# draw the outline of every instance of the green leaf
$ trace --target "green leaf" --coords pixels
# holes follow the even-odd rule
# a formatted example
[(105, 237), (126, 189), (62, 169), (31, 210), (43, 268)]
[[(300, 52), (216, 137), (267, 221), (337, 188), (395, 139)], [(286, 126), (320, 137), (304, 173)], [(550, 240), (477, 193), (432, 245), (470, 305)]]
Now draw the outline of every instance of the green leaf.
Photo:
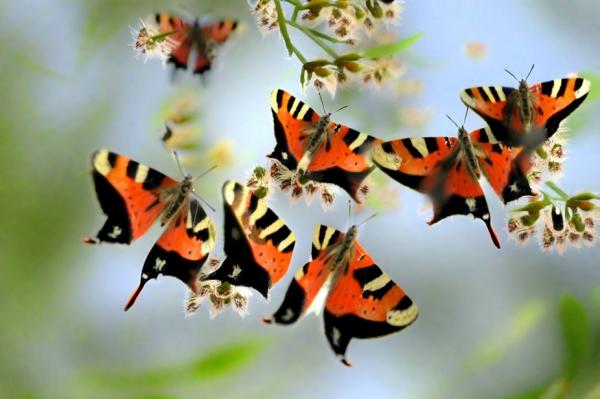
[(399, 41), (395, 42), (372, 47), (366, 50), (362, 53), (362, 57), (370, 59), (378, 58), (387, 57), (391, 56), (408, 48), (421, 39), (423, 35), (422, 33), (417, 33)]
[(591, 333), (589, 320), (586, 311), (583, 306), (578, 300), (571, 296), (565, 295), (559, 300), (559, 315), (564, 345), (564, 359), (563, 370), (565, 377), (572, 378), (578, 373), (584, 363), (589, 357), (591, 350)]
[(473, 372), (482, 368), (487, 367), (502, 360), (506, 352), (517, 345), (539, 322), (543, 317), (547, 310), (545, 303), (538, 299), (528, 301), (524, 306), (520, 307), (506, 328), (499, 330), (492, 336), (477, 346), (471, 356), (468, 357), (465, 362), (465, 369), (469, 372)]
[(259, 355), (264, 351), (266, 344), (263, 340), (248, 341), (230, 344), (219, 348), (205, 355), (194, 363), (191, 368), (192, 377), (197, 380), (207, 380), (212, 379), (235, 372), (250, 364)]

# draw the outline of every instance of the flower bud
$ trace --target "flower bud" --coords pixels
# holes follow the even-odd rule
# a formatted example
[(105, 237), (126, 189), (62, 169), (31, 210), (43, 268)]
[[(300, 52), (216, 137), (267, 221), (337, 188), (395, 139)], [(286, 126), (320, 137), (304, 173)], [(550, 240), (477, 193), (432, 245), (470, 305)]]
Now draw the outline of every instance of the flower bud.
[(562, 231), (564, 228), (564, 220), (562, 212), (560, 208), (555, 205), (553, 205), (551, 214), (552, 222), (553, 229), (556, 231)]

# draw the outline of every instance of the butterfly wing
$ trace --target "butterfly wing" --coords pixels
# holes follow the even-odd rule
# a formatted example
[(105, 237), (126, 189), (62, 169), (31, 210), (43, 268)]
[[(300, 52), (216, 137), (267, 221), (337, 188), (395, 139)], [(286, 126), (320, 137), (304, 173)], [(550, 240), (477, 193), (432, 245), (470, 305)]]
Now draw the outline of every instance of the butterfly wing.
[[(534, 125), (532, 131), (536, 132), (541, 131), (544, 136), (542, 141), (550, 137), (558, 130), (560, 123), (574, 111), (586, 98), (590, 89), (590, 81), (580, 78), (563, 78), (536, 84), (529, 87), (532, 98)], [(480, 115), (487, 123), (494, 135), (496, 140), (506, 144), (519, 145), (523, 143), (524, 128), (521, 126), (518, 114), (518, 103), (514, 106), (512, 112), (507, 112), (506, 107), (517, 93), (515, 88), (484, 86), (468, 88), (461, 92), (460, 97), (463, 103)]]
[(227, 181), (223, 187), (225, 221), (224, 226), (225, 241), (224, 248), (226, 258), (218, 269), (205, 278), (205, 280), (217, 280), (231, 283), (232, 285), (252, 287), (258, 291), (267, 299), (268, 290), (284, 276), (290, 264), (295, 243), (295, 236), (282, 219), (277, 216), (267, 205), (265, 200), (257, 197), (246, 187), (234, 181)]
[(532, 164), (522, 157), (525, 155), (521, 148), (506, 146), (493, 141), (491, 132), (486, 128), (482, 128), (474, 131), (470, 133), (472, 143), (480, 151), (476, 151), (479, 159), (479, 163), (491, 186), (505, 204), (518, 199), (524, 196), (534, 195), (527, 178), (527, 174)]
[[(328, 142), (324, 144), (314, 153), (306, 171), (306, 177), (311, 180), (338, 185), (347, 192), (358, 202), (357, 193), (363, 181), (373, 168), (370, 164), (367, 154), (378, 140), (371, 136), (360, 132), (343, 125), (331, 122), (328, 128), (332, 133)], [(303, 102), (281, 89), (271, 92), (271, 107), (273, 116), (276, 142), (276, 147), (269, 157), (275, 159), (290, 170), (295, 170), (304, 153), (305, 144), (310, 132), (320, 120), (319, 114)]]
[(399, 286), (386, 274), (379, 268), (358, 242), (355, 242), (354, 256), (350, 260), (348, 272), (339, 279), (329, 294), (324, 311), (325, 333), (331, 347), (345, 365), (351, 365), (344, 356), (351, 338), (373, 338), (393, 333), (401, 330), (413, 323), (418, 318), (418, 308)]
[(120, 243), (127, 244), (143, 235), (160, 215), (165, 208), (165, 203), (160, 201), (158, 190), (175, 187), (178, 183), (174, 180), (155, 170), (139, 163), (124, 156), (102, 149), (93, 154), (91, 160), (93, 177), (96, 193), (102, 209), (107, 218), (105, 224), (97, 234), (98, 240), (102, 242)]
[(264, 320), (265, 322), (286, 325), (294, 323), (298, 320), (311, 309), (315, 309), (318, 313), (324, 305), (316, 297), (325, 299), (327, 292), (327, 288), (326, 284), (330, 275), (330, 270), (327, 265), (328, 248), (337, 243), (343, 238), (344, 234), (333, 228), (321, 225), (317, 225), (314, 229), (311, 253), (313, 259), (297, 270), (289, 286), (284, 299), (278, 310), (274, 313), (272, 317)]
[(173, 49), (167, 61), (175, 66), (176, 69), (187, 69), (190, 55), (192, 49), (188, 38), (191, 27), (189, 23), (186, 22), (179, 17), (164, 13), (154, 15), (158, 26), (159, 34), (174, 32), (167, 37), (167, 39)]
[(393, 179), (406, 186), (428, 195), (432, 199), (434, 214), (428, 224), (433, 224), (449, 216), (459, 214), (470, 215), (482, 220), (485, 224), (495, 245), (499, 247), (499, 240), (491, 225), (489, 210), (483, 191), (478, 181), (469, 174), (466, 164), (461, 158), (457, 148), (458, 142), (456, 138), (448, 137), (426, 137), (424, 138), (408, 138), (395, 140), (376, 145), (372, 154), (372, 158), (376, 165)]
[[(213, 42), (206, 47), (210, 47), (213, 43), (219, 45), (225, 42), (236, 28), (238, 23), (234, 20), (228, 20), (227, 19), (214, 24), (205, 25), (200, 28), (203, 33), (205, 38)], [(211, 65), (214, 54), (209, 53), (211, 51), (198, 51), (195, 64), (193, 70), (193, 74), (201, 74), (207, 71), (211, 68)]]
[(216, 230), (213, 223), (204, 211), (196, 198), (190, 197), (187, 204), (173, 219), (151, 250), (145, 261), (141, 274), (140, 284), (131, 297), (125, 308), (126, 311), (133, 305), (144, 286), (151, 279), (156, 279), (160, 274), (177, 278), (188, 286), (193, 292), (197, 293), (200, 270), (207, 258), (209, 253), (214, 247), (216, 239)]

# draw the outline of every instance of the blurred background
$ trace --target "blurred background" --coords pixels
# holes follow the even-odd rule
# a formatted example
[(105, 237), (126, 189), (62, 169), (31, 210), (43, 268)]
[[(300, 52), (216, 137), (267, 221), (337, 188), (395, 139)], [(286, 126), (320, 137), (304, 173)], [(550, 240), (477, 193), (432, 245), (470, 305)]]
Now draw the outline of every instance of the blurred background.
[[(132, 246), (83, 246), (79, 237), (94, 234), (104, 221), (93, 190), (88, 156), (97, 148), (108, 147), (179, 179), (178, 168), (160, 141), (162, 112), (182, 92), (198, 100), (204, 165), (214, 159), (230, 161), (197, 184), (197, 191), (218, 209), (213, 219), (221, 224), (220, 188), (224, 179), (246, 180), (254, 165), (264, 164), (274, 144), (268, 94), (279, 87), (301, 96), (298, 61), (287, 58), (284, 44), (276, 32), (263, 39), (245, 1), (51, 1), (0, 0), (0, 166), (4, 173), (0, 183), (0, 398), (275, 398), (472, 398), (600, 398), (600, 247), (569, 248), (564, 255), (543, 252), (536, 241), (520, 247), (506, 233), (507, 210), (485, 185), (493, 220), (504, 244), (501, 251), (492, 246), (482, 223), (458, 216), (427, 227), (423, 196), (390, 183), (392, 205), (360, 229), (360, 241), (374, 259), (418, 304), (421, 312), (416, 324), (397, 334), (374, 340), (353, 340), (347, 353), (354, 367), (343, 367), (329, 349), (322, 330), (322, 318), (310, 315), (292, 328), (263, 326), (259, 319), (272, 313), (281, 301), (292, 273), (273, 289), (269, 304), (254, 294), (244, 320), (229, 310), (212, 321), (204, 307), (191, 317), (183, 317), (184, 286), (172, 278), (150, 282), (135, 307), (126, 313), (121, 309), (137, 283), (143, 261), (161, 231), (156, 227)], [(600, 74), (600, 3), (593, 1), (462, 1), (407, 0), (398, 33), (402, 38), (422, 31), (423, 37), (402, 55), (406, 71), (402, 78), (413, 88), (400, 94), (354, 87), (323, 99), (329, 110), (350, 105), (335, 116), (338, 121), (383, 138), (456, 134), (445, 113), (460, 121), (465, 111), (457, 93), (472, 85), (516, 85), (504, 68), (521, 78), (535, 62), (530, 83), (563, 77), (570, 73)], [(228, 42), (210, 72), (200, 79), (184, 75), (172, 79), (170, 69), (134, 56), (130, 27), (138, 25), (140, 17), (165, 9), (215, 17), (229, 16), (242, 21), (241, 32)], [(569, 192), (599, 191), (600, 102), (594, 102), (594, 85), (590, 97), (575, 115), (561, 187)], [(334, 209), (324, 212), (319, 203), (290, 205), (287, 196), (273, 195), (270, 205), (285, 219), (298, 237), (291, 270), (307, 261), (313, 225), (321, 222), (344, 230), (347, 225), (347, 197), (339, 192)], [(467, 118), (466, 129), (481, 128), (481, 121), (473, 113)], [(302, 97), (315, 107), (320, 103), (313, 89)], [(195, 175), (205, 169), (191, 161), (185, 165)], [(355, 218), (360, 220), (372, 213), (368, 208)], [(222, 256), (220, 238), (214, 255)]]

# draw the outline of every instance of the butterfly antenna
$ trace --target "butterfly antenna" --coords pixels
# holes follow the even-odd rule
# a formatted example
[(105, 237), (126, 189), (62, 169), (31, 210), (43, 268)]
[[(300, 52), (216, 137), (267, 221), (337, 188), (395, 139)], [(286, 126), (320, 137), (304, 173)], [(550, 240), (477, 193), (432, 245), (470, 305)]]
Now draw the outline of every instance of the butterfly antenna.
[(519, 82), (519, 79), (511, 72), (507, 69), (503, 69), (518, 82)]
[(526, 80), (528, 79), (533, 70), (535, 66), (535, 64), (532, 64), (531, 68), (525, 79)]
[(194, 178), (194, 182), (200, 179), (208, 174), (218, 167), (218, 165), (214, 165), (212, 166), (204, 172), (199, 175), (198, 176)]
[(463, 127), (466, 122), (467, 114), (468, 116), (469, 107), (466, 107), (466, 109), (463, 121)]
[(178, 155), (176, 151), (173, 151), (173, 154), (180, 173), (185, 179), (186, 175), (183, 169)]
[(216, 209), (207, 201), (195, 192), (192, 193), (203, 203), (214, 212), (216, 212)]
[(349, 107), (350, 106), (346, 105), (344, 106), (343, 106), (334, 112), (334, 114), (344, 109)]
[(321, 94), (320, 90), (318, 93), (322, 106), (324, 114), (325, 113), (327, 113), (325, 108), (323, 100)]
[(357, 225), (360, 226), (366, 223), (370, 220), (377, 216), (377, 213), (373, 213), (373, 214), (359, 224)]
[(446, 116), (459, 130), (460, 128), (460, 127), (450, 116), (446, 114)]

